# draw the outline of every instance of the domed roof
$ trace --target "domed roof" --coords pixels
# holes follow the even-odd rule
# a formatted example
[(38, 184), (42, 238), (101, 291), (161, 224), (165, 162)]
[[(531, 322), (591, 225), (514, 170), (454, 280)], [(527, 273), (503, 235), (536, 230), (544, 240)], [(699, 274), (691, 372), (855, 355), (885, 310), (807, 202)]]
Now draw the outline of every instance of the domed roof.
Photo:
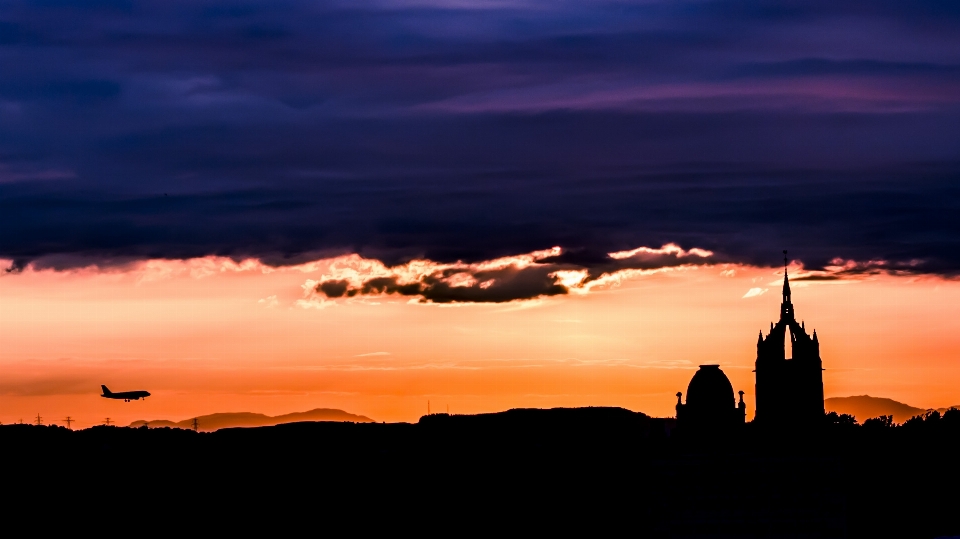
[(720, 370), (719, 365), (701, 365), (691, 380), (687, 390), (686, 404), (695, 408), (708, 409), (731, 409), (736, 406), (732, 384), (724, 373)]

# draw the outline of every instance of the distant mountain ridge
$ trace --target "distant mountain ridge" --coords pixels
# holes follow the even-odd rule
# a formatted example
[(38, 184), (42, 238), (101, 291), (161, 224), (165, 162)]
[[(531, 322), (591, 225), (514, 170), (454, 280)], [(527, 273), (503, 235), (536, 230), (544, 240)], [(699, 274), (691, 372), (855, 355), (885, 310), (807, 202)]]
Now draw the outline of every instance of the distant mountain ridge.
[[(196, 418), (200, 431), (212, 431), (225, 428), (272, 426), (288, 423), (308, 421), (327, 421), (368, 423), (374, 421), (366, 416), (352, 414), (338, 409), (319, 408), (303, 412), (297, 412), (274, 416), (250, 412), (218, 413), (201, 416)], [(143, 420), (134, 421), (129, 427), (140, 427), (145, 425), (151, 428), (159, 428), (166, 427), (192, 429), (194, 420), (190, 418), (182, 421), (156, 420), (149, 421)]]
[[(845, 397), (837, 397), (825, 399), (824, 404), (826, 411), (852, 415), (861, 423), (868, 419), (884, 415), (892, 415), (894, 422), (901, 423), (915, 416), (924, 414), (931, 410), (919, 408), (887, 398), (880, 398), (867, 395)], [(935, 409), (941, 414), (952, 407)], [(960, 408), (960, 405), (956, 405), (951, 408)]]

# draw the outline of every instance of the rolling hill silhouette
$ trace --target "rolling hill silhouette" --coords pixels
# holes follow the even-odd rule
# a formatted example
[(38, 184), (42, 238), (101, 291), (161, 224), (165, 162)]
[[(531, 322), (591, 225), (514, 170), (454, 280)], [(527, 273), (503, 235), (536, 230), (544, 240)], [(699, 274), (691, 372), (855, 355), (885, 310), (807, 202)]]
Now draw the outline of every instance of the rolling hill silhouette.
[[(891, 399), (874, 397), (866, 395), (828, 398), (823, 401), (826, 411), (852, 415), (861, 423), (867, 419), (878, 417), (882, 415), (892, 415), (895, 422), (901, 423), (917, 415), (922, 415), (929, 410), (918, 408)], [(942, 415), (949, 407), (937, 409)], [(952, 407), (960, 408), (960, 405)]]
[[(227, 413), (218, 413), (196, 417), (201, 431), (213, 431), (224, 428), (273, 426), (288, 423), (312, 421), (323, 421), (369, 423), (374, 421), (366, 416), (352, 414), (338, 409), (319, 408), (303, 412), (298, 412), (274, 416), (249, 412)], [(151, 428), (160, 428), (164, 427), (192, 429), (193, 423), (193, 417), (182, 421), (176, 422), (165, 420), (138, 420), (130, 424), (131, 427), (147, 426)]]
[[(949, 448), (960, 446), (960, 410), (925, 417), (905, 425), (859, 425), (826, 415), (820, 429), (772, 429), (750, 422), (716, 438), (682, 435), (672, 418), (657, 418), (619, 408), (514, 409), (503, 412), (472, 415), (431, 414), (414, 423), (307, 421), (254, 428), (227, 428), (205, 434), (186, 429), (98, 426), (76, 430), (57, 425), (0, 424), (0, 439), (5, 460), (4, 485), (31, 503), (58, 495), (66, 503), (96, 503), (83, 511), (92, 515), (111, 496), (140, 516), (144, 506), (174, 512), (211, 503), (249, 515), (266, 510), (274, 527), (298, 515), (310, 515), (315, 526), (317, 509), (340, 516), (357, 529), (370, 529), (364, 518), (395, 527), (430, 501), (428, 525), (455, 530), (458, 523), (502, 529), (585, 530), (592, 535), (617, 535), (630, 528), (647, 537), (827, 538), (896, 537), (927, 539), (960, 535), (956, 509), (960, 501), (960, 462)], [(245, 419), (270, 420), (330, 417), (326, 414), (303, 413), (270, 418), (257, 414), (238, 414)], [(65, 474), (62, 462), (78, 464)], [(247, 527), (259, 524), (246, 519), (236, 521)], [(337, 411), (335, 417), (359, 417)]]

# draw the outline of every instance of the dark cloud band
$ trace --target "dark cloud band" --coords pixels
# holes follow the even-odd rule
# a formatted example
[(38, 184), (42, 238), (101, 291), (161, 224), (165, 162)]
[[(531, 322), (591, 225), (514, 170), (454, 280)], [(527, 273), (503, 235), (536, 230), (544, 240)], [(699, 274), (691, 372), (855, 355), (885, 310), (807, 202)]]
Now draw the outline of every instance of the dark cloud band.
[[(771, 265), (786, 247), (813, 270), (825, 270), (835, 260), (881, 260), (902, 272), (960, 273), (960, 186), (960, 9), (948, 2), (742, 2), (738, 1), (488, 2), (343, 3), (299, 0), (268, 2), (145, 1), (59, 2), (13, 0), (0, 13), (0, 252), (18, 268), (122, 263), (140, 258), (255, 257), (277, 265), (354, 251), (393, 266), (415, 258), (472, 263), (558, 245), (564, 251), (550, 268), (587, 268), (591, 275), (610, 264), (606, 253), (668, 243), (708, 249), (724, 261)], [(446, 301), (499, 301), (531, 294), (563, 293), (547, 274), (520, 273), (480, 290), (423, 281), (416, 288), (386, 281), (368, 284), (373, 289)], [(324, 295), (364, 293), (330, 283)]]

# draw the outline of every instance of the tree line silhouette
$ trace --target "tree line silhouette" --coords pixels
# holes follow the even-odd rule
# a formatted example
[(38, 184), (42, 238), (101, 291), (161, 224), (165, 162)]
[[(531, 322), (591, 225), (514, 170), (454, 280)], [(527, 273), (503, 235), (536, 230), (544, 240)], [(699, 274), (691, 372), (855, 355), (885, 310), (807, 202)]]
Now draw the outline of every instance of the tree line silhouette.
[(847, 414), (839, 414), (835, 412), (830, 412), (825, 415), (825, 423), (831, 427), (853, 429), (860, 428), (870, 432), (888, 429), (899, 429), (903, 432), (917, 434), (923, 433), (927, 434), (949, 432), (960, 429), (960, 409), (950, 408), (942, 414), (936, 410), (931, 410), (923, 414), (914, 416), (901, 424), (894, 423), (893, 415), (884, 415), (867, 419), (860, 425), (854, 416)]

